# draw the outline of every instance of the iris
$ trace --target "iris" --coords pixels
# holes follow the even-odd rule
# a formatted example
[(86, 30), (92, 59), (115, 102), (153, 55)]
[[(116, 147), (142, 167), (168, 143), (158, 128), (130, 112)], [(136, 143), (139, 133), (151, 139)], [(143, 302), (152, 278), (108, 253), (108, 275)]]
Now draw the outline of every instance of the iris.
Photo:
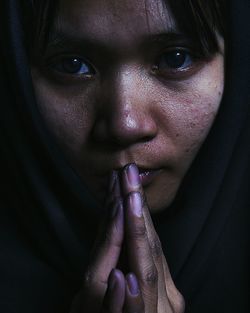
[(179, 70), (183, 70), (191, 66), (193, 62), (191, 55), (186, 51), (176, 50), (174, 51), (172, 51), (165, 53), (160, 57), (158, 67), (161, 70), (168, 69)]
[(80, 58), (69, 57), (65, 57), (63, 58), (53, 66), (55, 70), (56, 70), (63, 73), (76, 75), (80, 75), (89, 76), (94, 74), (96, 72), (95, 71), (91, 65), (86, 61)]

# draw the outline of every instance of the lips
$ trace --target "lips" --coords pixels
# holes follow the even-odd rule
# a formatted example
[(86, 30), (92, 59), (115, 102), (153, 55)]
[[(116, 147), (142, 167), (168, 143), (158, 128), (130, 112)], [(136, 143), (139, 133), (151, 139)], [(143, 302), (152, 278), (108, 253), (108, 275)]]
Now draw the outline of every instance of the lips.
[(145, 169), (139, 168), (139, 174), (142, 186), (144, 187), (149, 185), (159, 173), (162, 170), (158, 169)]
[[(161, 171), (162, 173), (162, 168), (148, 168), (137, 165), (138, 167), (140, 180), (143, 187), (145, 187), (151, 184), (157, 175), (159, 175)], [(105, 174), (98, 175), (99, 183), (99, 184), (103, 186), (107, 186), (111, 171), (109, 170), (110, 171), (105, 171)], [(124, 166), (115, 166), (114, 165), (113, 170), (119, 171), (119, 172), (123, 170)]]

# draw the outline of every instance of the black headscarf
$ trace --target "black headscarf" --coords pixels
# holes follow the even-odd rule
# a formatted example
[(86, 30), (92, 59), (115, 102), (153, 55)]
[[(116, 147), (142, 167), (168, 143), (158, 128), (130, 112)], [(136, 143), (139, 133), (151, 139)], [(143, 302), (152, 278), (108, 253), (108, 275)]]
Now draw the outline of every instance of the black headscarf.
[[(62, 154), (47, 131), (38, 112), (34, 95), (25, 46), (20, 13), (20, 0), (1, 0), (0, 7), (0, 98), (1, 103), (0, 126), (1, 153), (0, 226), (1, 253), (0, 258), (0, 311), (6, 313), (15, 312), (68, 313), (72, 299), (81, 285), (81, 279), (86, 266), (91, 243), (88, 239), (89, 225), (84, 211), (95, 212), (97, 204), (86, 190), (82, 182), (66, 162)], [(199, 313), (212, 313), (249, 312), (249, 221), (250, 199), (249, 191), (250, 129), (250, 83), (250, 41), (249, 30), (250, 2), (246, 0), (232, 0), (228, 2), (229, 12), (229, 35), (227, 49), (226, 80), (225, 91), (219, 113), (206, 141), (185, 178), (173, 207), (176, 213), (170, 216), (164, 213), (154, 218), (174, 280), (186, 301), (186, 312)]]

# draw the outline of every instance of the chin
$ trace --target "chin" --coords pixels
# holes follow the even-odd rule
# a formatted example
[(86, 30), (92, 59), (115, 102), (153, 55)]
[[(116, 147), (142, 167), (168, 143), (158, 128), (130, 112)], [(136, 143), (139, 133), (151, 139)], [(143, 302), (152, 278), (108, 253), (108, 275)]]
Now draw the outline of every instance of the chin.
[(145, 192), (146, 198), (148, 205), (150, 213), (154, 214), (159, 213), (165, 211), (167, 211), (170, 206), (173, 202), (176, 196), (178, 189), (172, 190), (171, 193), (169, 189), (167, 193), (163, 188), (160, 193), (159, 191), (161, 191), (159, 189), (157, 193), (153, 192), (155, 193), (146, 190)]

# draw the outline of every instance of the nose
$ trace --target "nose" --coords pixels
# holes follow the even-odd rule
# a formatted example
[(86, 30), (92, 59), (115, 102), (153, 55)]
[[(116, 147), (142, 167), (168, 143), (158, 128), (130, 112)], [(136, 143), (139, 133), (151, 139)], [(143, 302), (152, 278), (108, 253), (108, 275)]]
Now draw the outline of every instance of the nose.
[(152, 101), (152, 92), (149, 87), (145, 78), (137, 68), (131, 68), (129, 69), (124, 69), (114, 74), (112, 78), (103, 83), (101, 94), (101, 98), (99, 106), (100, 110), (94, 127), (94, 132), (93, 132), (95, 140), (99, 142), (113, 144), (121, 146), (126, 146), (141, 142), (147, 142), (153, 139), (157, 134), (158, 129), (156, 120), (154, 118)]

